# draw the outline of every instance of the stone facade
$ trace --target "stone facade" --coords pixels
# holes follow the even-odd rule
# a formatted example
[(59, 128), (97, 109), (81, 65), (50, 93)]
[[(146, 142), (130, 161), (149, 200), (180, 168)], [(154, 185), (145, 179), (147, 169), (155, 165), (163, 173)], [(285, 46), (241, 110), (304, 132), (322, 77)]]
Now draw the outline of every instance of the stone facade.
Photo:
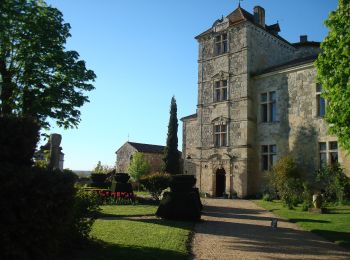
[(122, 172), (127, 173), (130, 162), (134, 153), (139, 152), (143, 152), (145, 160), (149, 161), (150, 167), (150, 172), (161, 172), (163, 163), (162, 157), (163, 159), (163, 154), (164, 146), (153, 145), (145, 144), (131, 142), (127, 142), (119, 148), (116, 152), (117, 157), (116, 164), (116, 172)]
[[(262, 158), (268, 158), (268, 168), (281, 156), (292, 153), (305, 172), (314, 172), (319, 166), (319, 142), (326, 142), (328, 147), (332, 141), (336, 141), (336, 137), (327, 135), (327, 126), (318, 113), (316, 86), (316, 71), (313, 63), (320, 50), (319, 43), (307, 41), (306, 36), (301, 37), (301, 42), (292, 44), (278, 35), (279, 25), (265, 25), (265, 10), (255, 6), (253, 15), (239, 7), (226, 17), (216, 21), (210, 29), (196, 37), (199, 44), (198, 75), (198, 96), (197, 113), (183, 118), (183, 149), (184, 173), (197, 175), (197, 184), (201, 191), (213, 196), (221, 196), (222, 189), (227, 194), (237, 193), (240, 198), (262, 191), (264, 174)], [(263, 105), (261, 98), (265, 96), (274, 100), (274, 105), (266, 100), (266, 116), (273, 117), (273, 120), (262, 119)], [(350, 162), (342, 150), (338, 149), (339, 162), (348, 168)], [(264, 148), (273, 150), (272, 153), (262, 154)]]

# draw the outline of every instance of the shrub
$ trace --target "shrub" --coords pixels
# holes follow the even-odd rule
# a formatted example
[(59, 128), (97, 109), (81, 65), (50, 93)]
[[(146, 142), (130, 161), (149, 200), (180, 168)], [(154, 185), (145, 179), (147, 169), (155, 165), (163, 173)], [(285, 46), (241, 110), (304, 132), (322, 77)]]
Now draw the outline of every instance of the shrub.
[(326, 166), (319, 170), (317, 174), (316, 180), (318, 181), (323, 192), (324, 202), (337, 202), (342, 203), (343, 200), (350, 197), (350, 182), (348, 177), (344, 173), (342, 168), (338, 164), (331, 166)]
[(194, 175), (190, 175), (184, 174), (182, 175), (172, 175), (170, 181), (170, 185), (171, 191), (175, 191), (173, 192), (180, 191), (191, 191), (196, 182), (196, 179)]
[(282, 201), (288, 208), (292, 208), (302, 201), (301, 196), (303, 190), (302, 185), (301, 176), (298, 169), (296, 164), (292, 157), (286, 156), (278, 160), (269, 173), (268, 171), (268, 176), (269, 188), (271, 196), (275, 191), (279, 197)]
[(76, 189), (74, 188), (75, 176), (69, 172), (51, 171), (46, 169), (17, 166), (10, 164), (0, 163), (0, 182), (3, 186), (0, 190), (0, 200), (1, 210), (0, 214), (1, 234), (2, 255), (3, 259), (52, 259), (64, 248), (74, 245), (82, 239), (87, 237), (88, 232), (93, 220), (93, 213), (96, 209), (93, 205), (91, 200), (86, 198), (79, 191), (76, 195)]
[(140, 178), (140, 183), (149, 191), (151, 195), (154, 199), (159, 200), (162, 190), (166, 189), (169, 185), (170, 179), (170, 174), (164, 173), (154, 173)]
[(33, 163), (33, 157), (35, 150), (36, 145), (39, 139), (39, 125), (31, 119), (27, 118), (4, 117), (0, 117), (0, 162), (11, 163), (13, 164), (31, 166)]
[(267, 201), (273, 201), (273, 198), (270, 193), (264, 193), (262, 197), (262, 200)]
[(100, 210), (99, 205), (99, 197), (96, 192), (92, 192), (86, 191), (82, 188), (78, 188), (75, 196), (74, 205), (73, 222), (72, 229), (70, 233), (72, 239), (70, 240), (77, 242), (81, 241), (83, 239), (87, 239), (91, 230), (93, 224)]
[(163, 198), (161, 201), (156, 213), (157, 216), (162, 218), (176, 220), (181, 220), (198, 221), (201, 217), (201, 205), (199, 196), (194, 189), (193, 191), (181, 192), (169, 192), (165, 193)]

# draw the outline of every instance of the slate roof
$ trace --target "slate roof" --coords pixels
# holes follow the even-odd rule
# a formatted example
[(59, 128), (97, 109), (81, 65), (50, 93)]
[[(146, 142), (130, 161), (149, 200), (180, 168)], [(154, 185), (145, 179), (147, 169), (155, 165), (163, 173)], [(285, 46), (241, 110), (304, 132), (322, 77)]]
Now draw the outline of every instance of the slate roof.
[(129, 144), (134, 147), (137, 151), (145, 153), (163, 153), (165, 147), (164, 146), (148, 144), (139, 143), (131, 142), (126, 142)]
[[(260, 25), (254, 22), (254, 15), (250, 13), (244, 9), (239, 6), (238, 7), (237, 9), (236, 9), (228, 15), (226, 16), (229, 20), (230, 25), (236, 24), (245, 21), (249, 21), (255, 25), (261, 28), (272, 35), (284, 42), (293, 46), (290, 42), (278, 35), (277, 34), (280, 30), (279, 24), (278, 23), (270, 25), (265, 24), (265, 28)], [(211, 28), (196, 36), (195, 39), (199, 39), (201, 37), (205, 35), (213, 32), (213, 28)], [(217, 20), (214, 24), (218, 21), (220, 21), (221, 20)]]
[(275, 66), (269, 68), (262, 71), (257, 74), (256, 74), (252, 76), (256, 76), (264, 74), (271, 72), (289, 68), (305, 64), (313, 62), (317, 59), (318, 55), (314, 55), (306, 57), (305, 57), (292, 60), (288, 62)]
[(197, 113), (184, 117), (181, 118), (181, 121), (189, 119), (197, 118)]
[(320, 42), (311, 41), (307, 41), (305, 42), (301, 42), (293, 43), (292, 45), (297, 48), (302, 47), (308, 46), (315, 47), (320, 47)]

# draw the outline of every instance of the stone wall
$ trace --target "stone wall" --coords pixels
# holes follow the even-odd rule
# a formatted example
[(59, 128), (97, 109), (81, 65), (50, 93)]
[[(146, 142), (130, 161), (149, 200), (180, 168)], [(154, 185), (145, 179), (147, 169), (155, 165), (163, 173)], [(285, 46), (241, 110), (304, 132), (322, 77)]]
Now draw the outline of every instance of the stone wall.
[[(117, 152), (117, 156), (116, 171), (119, 172), (123, 172), (127, 173), (128, 171), (128, 167), (129, 167), (132, 156), (134, 153), (138, 152), (134, 147), (127, 143), (125, 143)], [(149, 161), (150, 167), (150, 172), (159, 172), (162, 170), (163, 162), (162, 157), (163, 159), (163, 154), (161, 153), (143, 153), (144, 155), (145, 160)]]
[(285, 63), (295, 58), (295, 48), (289, 44), (282, 40), (276, 36), (272, 35), (261, 28), (249, 23), (247, 27), (248, 47), (248, 68), (250, 73), (256, 73), (270, 67), (281, 64)]
[[(258, 154), (258, 167), (256, 167), (255, 188), (259, 186), (260, 180), (264, 174), (261, 170), (261, 145), (276, 144), (277, 148), (277, 158), (288, 154), (295, 158), (303, 173), (310, 176), (319, 168), (319, 142), (337, 141), (337, 138), (328, 134), (328, 128), (326, 122), (321, 118), (317, 116), (316, 82), (316, 70), (312, 64), (308, 64), (301, 68), (294, 68), (256, 77), (254, 84), (256, 89), (255, 98), (255, 107), (257, 122), (257, 132), (256, 141), (254, 147)], [(268, 91), (276, 91), (277, 97), (277, 122), (271, 123), (261, 123), (259, 98), (260, 94)], [(350, 160), (340, 148), (338, 152), (340, 162), (348, 174)]]
[(128, 168), (130, 163), (131, 156), (137, 151), (134, 147), (127, 143), (124, 144), (124, 145), (120, 147), (116, 153), (117, 154), (116, 163), (116, 172), (122, 172), (127, 173)]

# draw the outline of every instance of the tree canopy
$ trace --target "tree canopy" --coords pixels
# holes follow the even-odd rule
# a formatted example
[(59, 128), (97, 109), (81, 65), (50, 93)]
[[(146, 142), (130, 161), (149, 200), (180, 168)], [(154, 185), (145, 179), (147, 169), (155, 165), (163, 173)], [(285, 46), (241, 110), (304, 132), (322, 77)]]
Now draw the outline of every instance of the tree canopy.
[(167, 137), (166, 146), (164, 150), (164, 159), (163, 157), (164, 165), (164, 171), (171, 174), (179, 174), (180, 172), (180, 155), (178, 149), (178, 138), (177, 134), (178, 130), (177, 107), (176, 100), (174, 96), (173, 96), (171, 100), (170, 112), (170, 116), (169, 120)]
[(348, 151), (350, 151), (350, 0), (339, 0), (338, 9), (330, 13), (329, 17), (324, 23), (330, 30), (327, 36), (321, 44), (322, 52), (319, 56), (316, 62), (318, 73), (318, 79), (323, 86), (323, 95), (327, 102), (327, 107), (325, 119), (329, 124), (330, 133), (337, 135), (339, 143)]
[(146, 174), (149, 173), (150, 169), (150, 165), (146, 159), (145, 161), (144, 154), (140, 152), (137, 152), (133, 154), (132, 159), (128, 168), (128, 171), (134, 181), (139, 181), (140, 177), (141, 177)]
[(68, 128), (77, 126), (80, 121), (80, 113), (79, 108), (89, 99), (83, 92), (95, 89), (91, 83), (96, 77), (93, 71), (86, 68), (85, 61), (79, 59), (79, 54), (75, 51), (65, 49), (66, 40), (70, 36), (70, 24), (64, 22), (62, 13), (57, 9), (47, 5), (44, 1), (36, 0), (0, 0), (0, 116), (21, 116), (32, 117), (38, 121), (42, 127), (49, 127), (48, 118), (52, 119), (61, 127)]

